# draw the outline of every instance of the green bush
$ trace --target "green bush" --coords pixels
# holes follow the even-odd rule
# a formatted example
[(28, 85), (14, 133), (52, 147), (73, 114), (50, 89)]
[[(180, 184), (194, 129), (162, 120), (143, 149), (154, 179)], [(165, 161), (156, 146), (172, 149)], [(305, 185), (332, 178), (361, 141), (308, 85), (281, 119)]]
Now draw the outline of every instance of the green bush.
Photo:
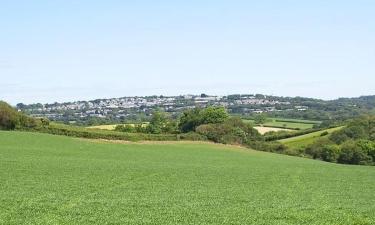
[(338, 155), (339, 150), (337, 146), (333, 145), (335, 144), (327, 138), (321, 138), (323, 139), (319, 139), (306, 147), (304, 152), (309, 156), (310, 156), (314, 159), (318, 159), (330, 162), (336, 162)]
[(186, 133), (186, 132), (195, 131), (195, 129), (199, 126), (203, 124), (211, 124), (222, 123), (226, 121), (229, 117), (229, 115), (223, 107), (214, 107), (212, 106), (205, 109), (196, 108), (194, 109), (184, 111), (179, 120), (179, 124), (178, 126), (181, 132)]
[(8, 104), (2, 101), (0, 101), (0, 129), (6, 130), (23, 129), (33, 128), (39, 126), (41, 126), (43, 121), (44, 121), (44, 125), (47, 121), (43, 119), (42, 121), (34, 118), (29, 117), (20, 112), (19, 112)]
[(178, 139), (182, 140), (199, 141), (207, 141), (207, 137), (199, 134), (195, 132), (188, 132), (190, 133), (186, 133), (180, 134), (178, 135)]
[(371, 164), (372, 158), (358, 145), (353, 141), (347, 141), (342, 145), (339, 157), (338, 156), (338, 161), (339, 163), (350, 164), (360, 164), (362, 165)]
[(250, 125), (244, 122), (240, 118), (234, 117), (222, 123), (211, 124), (207, 124), (201, 125), (196, 128), (196, 132), (207, 137), (207, 139), (218, 143), (231, 144), (244, 144), (256, 140), (261, 140), (262, 136)]

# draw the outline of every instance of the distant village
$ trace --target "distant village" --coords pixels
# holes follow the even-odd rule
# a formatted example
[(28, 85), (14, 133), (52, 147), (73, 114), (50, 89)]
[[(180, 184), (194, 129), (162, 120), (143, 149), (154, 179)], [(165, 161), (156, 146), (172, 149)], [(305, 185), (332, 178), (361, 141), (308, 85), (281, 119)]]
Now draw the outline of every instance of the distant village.
[(26, 105), (21, 103), (17, 104), (17, 108), (21, 111), (25, 112), (35, 117), (46, 117), (52, 120), (62, 120), (70, 119), (72, 120), (92, 118), (106, 118), (127, 120), (135, 119), (137, 115), (143, 114), (147, 116), (157, 109), (172, 113), (178, 113), (190, 108), (213, 106), (222, 106), (228, 109), (229, 112), (242, 114), (244, 115), (249, 114), (278, 111), (287, 110), (296, 110), (300, 111), (307, 110), (308, 106), (295, 105), (288, 101), (282, 101), (272, 96), (258, 95), (239, 95), (217, 96), (211, 96), (204, 94), (199, 95), (163, 96), (127, 97), (104, 99), (100, 99), (89, 101), (81, 101), (61, 103), (45, 104), (34, 104)]

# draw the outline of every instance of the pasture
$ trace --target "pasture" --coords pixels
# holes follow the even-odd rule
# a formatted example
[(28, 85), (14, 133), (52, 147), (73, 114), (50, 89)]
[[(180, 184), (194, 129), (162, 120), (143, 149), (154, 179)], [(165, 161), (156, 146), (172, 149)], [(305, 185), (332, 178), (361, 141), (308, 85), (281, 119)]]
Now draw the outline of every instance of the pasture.
[(310, 144), (311, 144), (316, 140), (321, 137), (322, 133), (327, 132), (328, 132), (328, 135), (337, 130), (339, 130), (343, 127), (335, 127), (337, 128), (332, 128), (315, 132), (290, 138), (279, 140), (280, 142), (285, 144), (289, 147), (296, 148), (301, 148), (305, 147)]
[(301, 158), (255, 151), (236, 147), (204, 143), (185, 142), (181, 143), (159, 144), (154, 142), (146, 144), (126, 144), (104, 143), (98, 140), (88, 140), (43, 134), (22, 132), (0, 132), (0, 224), (124, 224), (238, 224), (277, 225), (295, 224), (322, 225), (350, 224), (369, 225), (375, 223), (375, 200), (374, 196), (375, 172), (374, 167), (341, 165)]
[[(319, 124), (321, 122), (319, 121), (304, 120), (296, 119), (276, 118), (268, 118), (266, 123), (260, 124), (264, 127), (270, 127), (288, 129), (300, 130), (311, 129), (315, 124)], [(250, 119), (244, 119), (244, 121), (250, 123), (254, 124), (255, 122), (254, 120)]]

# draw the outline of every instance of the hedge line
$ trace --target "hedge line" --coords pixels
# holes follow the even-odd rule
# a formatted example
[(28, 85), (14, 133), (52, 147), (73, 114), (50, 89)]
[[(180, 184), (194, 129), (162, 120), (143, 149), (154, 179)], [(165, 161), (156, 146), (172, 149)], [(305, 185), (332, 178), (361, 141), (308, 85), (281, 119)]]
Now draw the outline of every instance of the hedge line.
[(156, 134), (134, 133), (130, 133), (111, 131), (89, 129), (71, 126), (56, 124), (47, 126), (34, 128), (32, 129), (23, 129), (25, 130), (51, 134), (56, 135), (61, 135), (75, 137), (93, 139), (121, 140), (128, 141), (167, 141), (190, 140), (206, 140), (206, 138), (201, 135), (195, 133), (193, 134), (189, 133), (185, 134)]

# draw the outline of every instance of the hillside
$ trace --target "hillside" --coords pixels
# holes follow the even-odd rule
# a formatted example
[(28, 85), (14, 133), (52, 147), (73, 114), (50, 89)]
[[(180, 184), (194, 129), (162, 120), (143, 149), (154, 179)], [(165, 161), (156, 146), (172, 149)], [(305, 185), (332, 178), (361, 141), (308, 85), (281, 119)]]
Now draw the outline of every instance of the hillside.
[(326, 133), (330, 134), (335, 131), (342, 129), (344, 127), (338, 127), (334, 128), (331, 128), (307, 134), (289, 138), (283, 139), (279, 141), (282, 143), (283, 143), (289, 147), (296, 148), (302, 148), (307, 146), (315, 141), (320, 138), (322, 134)]
[(375, 171), (373, 167), (340, 165), (300, 158), (268, 153), (221, 145), (183, 142), (167, 144), (115, 144), (34, 133), (0, 131), (0, 224), (172, 224), (330, 224), (375, 224), (375, 204), (373, 189), (375, 185)]

